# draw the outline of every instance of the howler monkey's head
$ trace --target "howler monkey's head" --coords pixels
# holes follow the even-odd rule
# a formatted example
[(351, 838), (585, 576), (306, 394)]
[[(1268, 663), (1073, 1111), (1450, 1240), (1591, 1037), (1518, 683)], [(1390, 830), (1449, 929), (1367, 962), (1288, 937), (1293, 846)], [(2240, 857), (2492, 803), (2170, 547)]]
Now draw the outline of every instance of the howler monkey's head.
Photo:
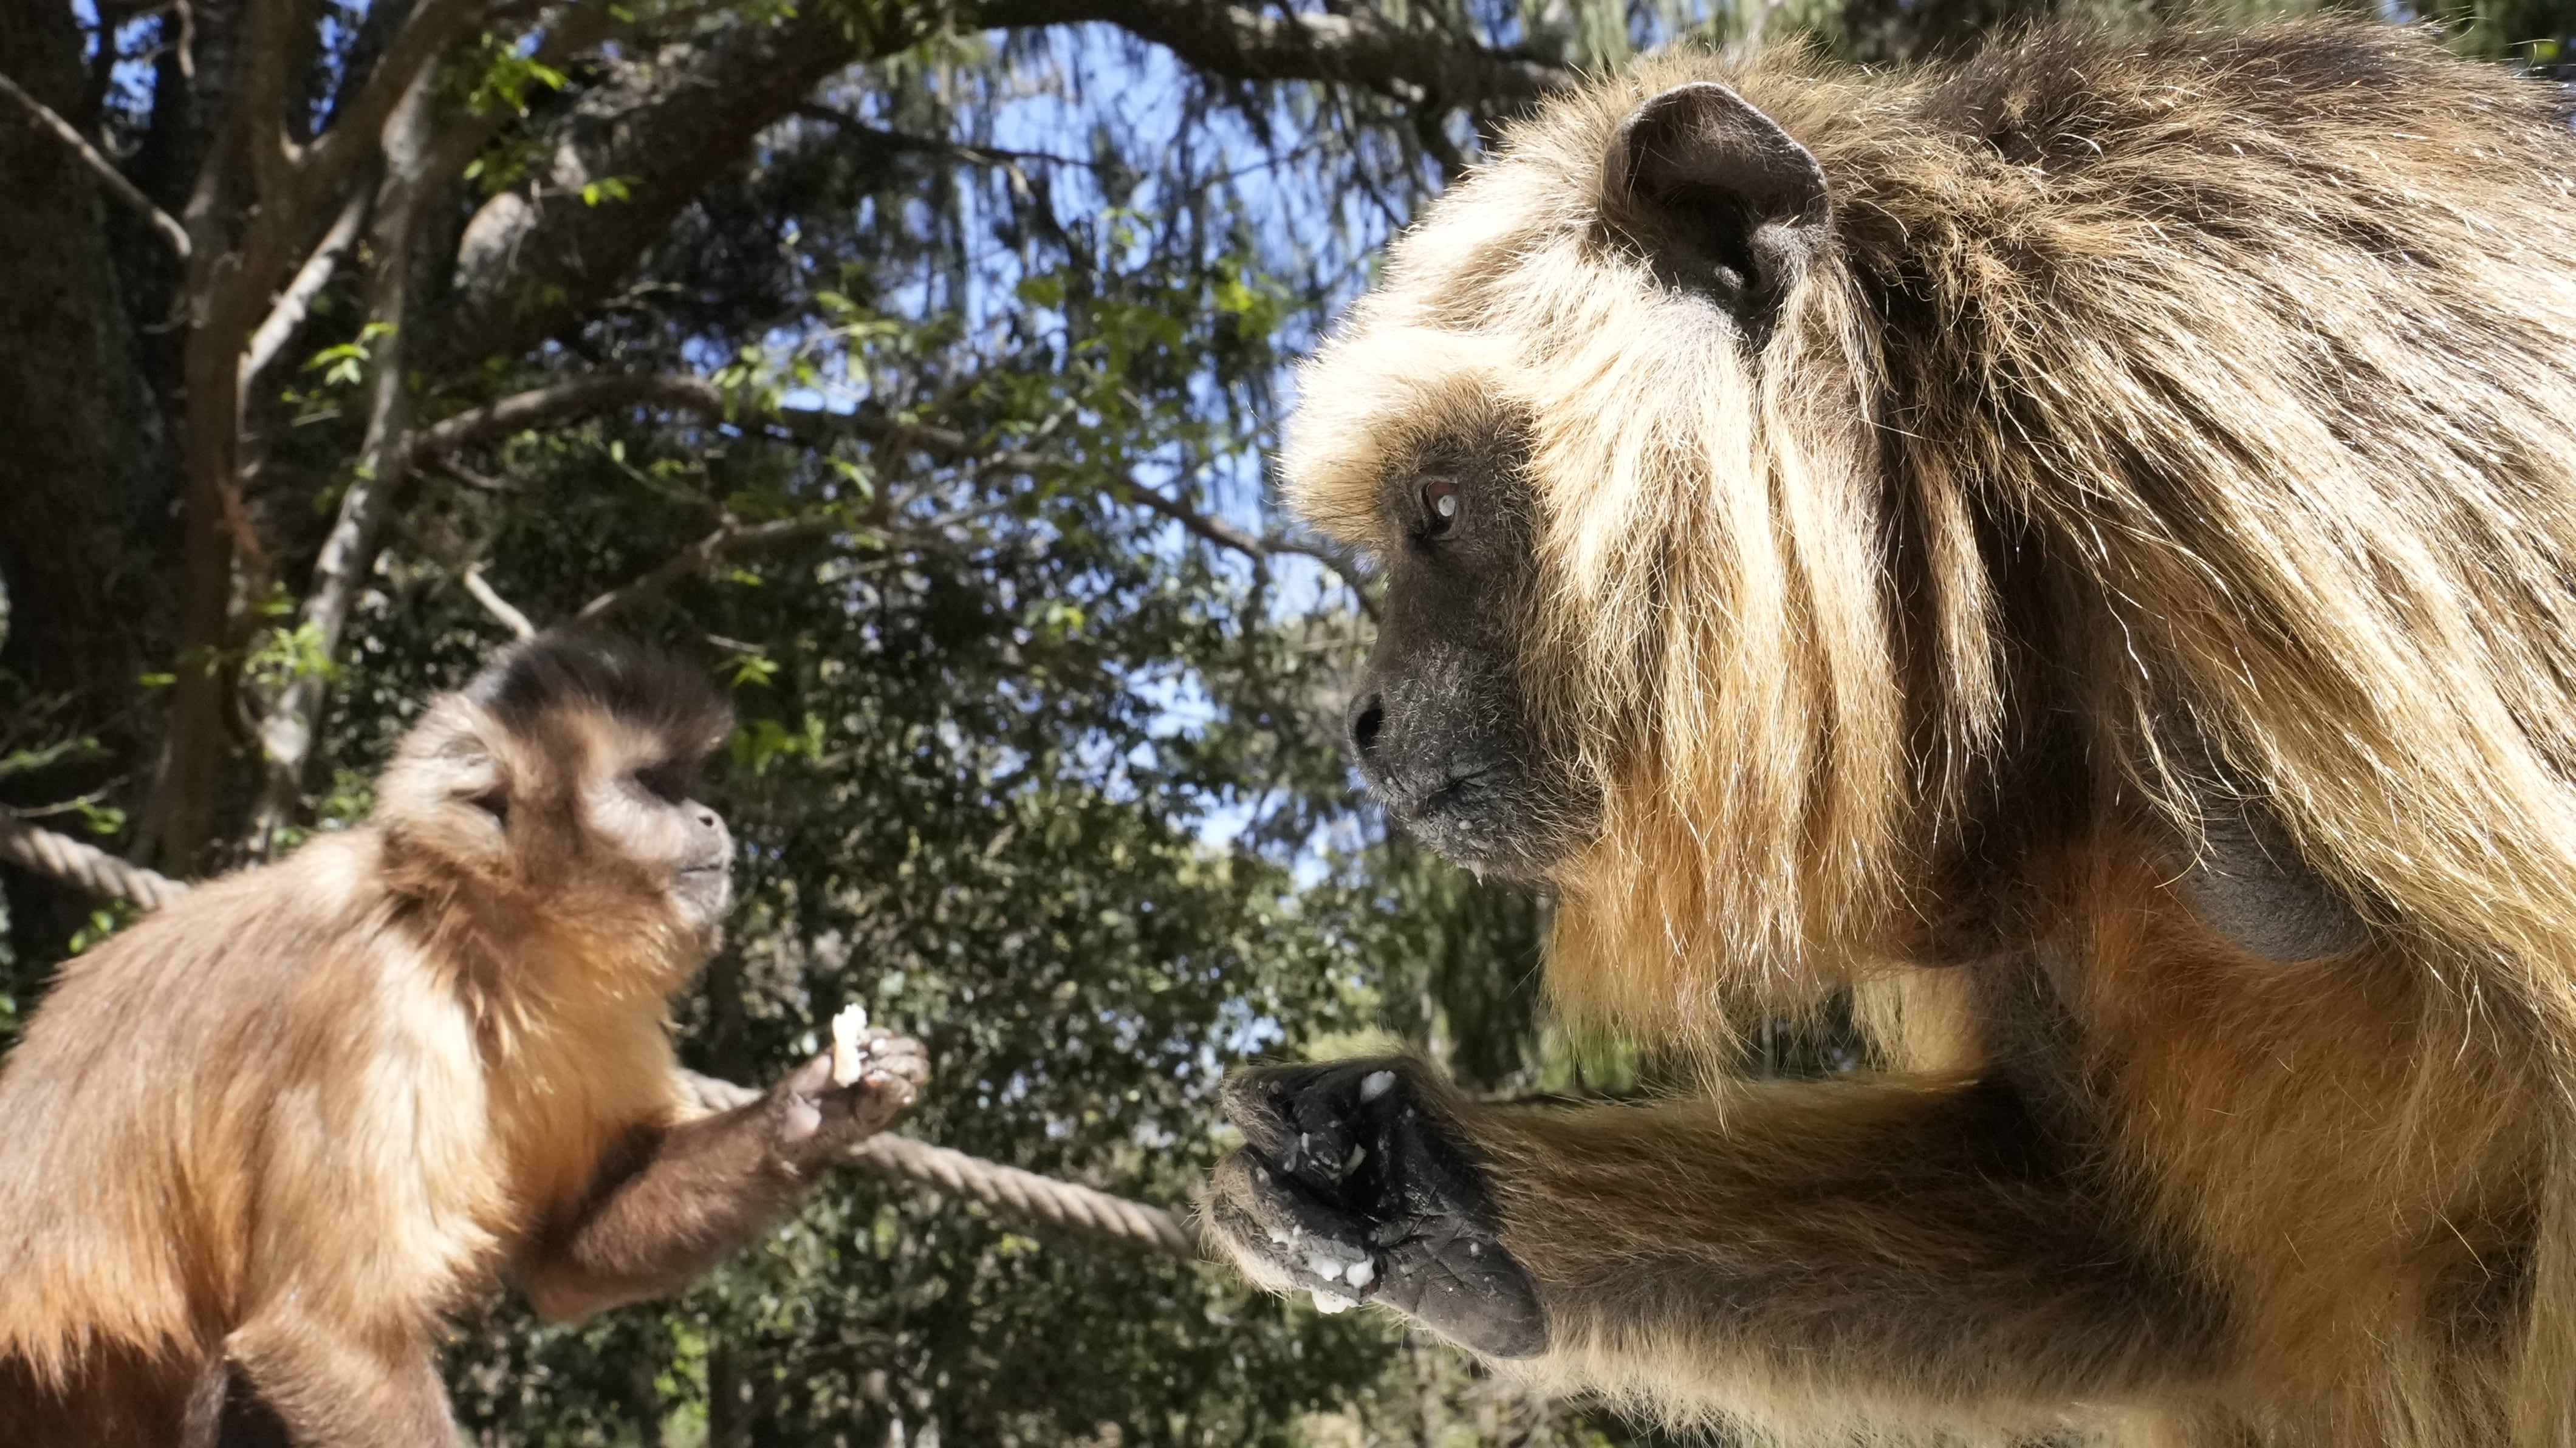
[(376, 821), (385, 834), (388, 860), (407, 887), (492, 916), (502, 928), (562, 937), (583, 959), (692, 970), (712, 947), (731, 898), (731, 837), (720, 815), (691, 796), (699, 765), (730, 731), (731, 712), (703, 676), (603, 637), (550, 632), (499, 653), (461, 692), (439, 698), (403, 742), (381, 782)]
[(1397, 821), (1466, 865), (1557, 884), (1562, 904), (1553, 972), (1560, 995), (1642, 1026), (1689, 1026), (1691, 966), (1716, 956), (1784, 962), (1863, 912), (1867, 861), (1881, 856), (1902, 753), (1867, 436), (1827, 170), (1790, 129), (1816, 120), (1811, 83), (1717, 82), (1712, 59), (1677, 59), (1550, 105), (1396, 244), (1383, 286), (1358, 304), (1305, 372), (1282, 466), (1293, 505), (1318, 529), (1372, 554), (1385, 576), (1381, 631), (1346, 720), (1357, 767)]

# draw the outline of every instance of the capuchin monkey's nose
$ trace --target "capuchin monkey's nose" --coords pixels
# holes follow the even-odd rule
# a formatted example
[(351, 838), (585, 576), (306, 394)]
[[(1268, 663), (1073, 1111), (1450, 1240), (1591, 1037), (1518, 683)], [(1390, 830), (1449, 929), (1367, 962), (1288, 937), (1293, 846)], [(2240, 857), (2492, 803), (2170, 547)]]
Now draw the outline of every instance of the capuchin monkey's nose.
[(1347, 733), (1354, 756), (1364, 765), (1373, 762), (1375, 749), (1386, 717), (1382, 693), (1372, 691), (1355, 700), (1347, 715)]

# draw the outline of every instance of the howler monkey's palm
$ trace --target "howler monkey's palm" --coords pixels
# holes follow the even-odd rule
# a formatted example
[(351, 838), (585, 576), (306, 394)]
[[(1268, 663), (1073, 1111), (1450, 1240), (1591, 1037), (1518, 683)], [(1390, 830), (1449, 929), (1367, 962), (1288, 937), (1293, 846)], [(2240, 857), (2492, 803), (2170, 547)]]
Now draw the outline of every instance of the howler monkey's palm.
[(1499, 1358), (1533, 1357), (1547, 1348), (1548, 1324), (1531, 1278), (1500, 1241), (1501, 1220), (1481, 1166), (1419, 1066), (1403, 1057), (1252, 1069), (1228, 1080), (1224, 1108), (1247, 1140), (1216, 1172), (1206, 1210), (1218, 1240), (1250, 1275), (1273, 1287), (1315, 1291), (1320, 1301), (1367, 1300), (1390, 1306), (1480, 1353)]

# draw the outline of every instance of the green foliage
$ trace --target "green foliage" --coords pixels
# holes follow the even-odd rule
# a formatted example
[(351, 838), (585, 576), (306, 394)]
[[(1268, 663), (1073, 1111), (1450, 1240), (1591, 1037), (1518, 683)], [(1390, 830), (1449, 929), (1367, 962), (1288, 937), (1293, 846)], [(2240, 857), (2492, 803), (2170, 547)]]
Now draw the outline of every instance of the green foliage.
[[(722, 417), (630, 408), (481, 445), (400, 481), (403, 503), (340, 654), (295, 620), (296, 587), (363, 446), (362, 389), (393, 330), (366, 319), (363, 257), (314, 302), (306, 361), (250, 404), (266, 430), (245, 486), (281, 557), (232, 638), (134, 682), (139, 711), (200, 670), (261, 698), (313, 677), (333, 685), (304, 816), (324, 828), (365, 815), (372, 773), (433, 691), (457, 685), (508, 632), (462, 587), (470, 573), (541, 624), (618, 595), (614, 624), (703, 662), (740, 715), (711, 787), (742, 842), (731, 940), (675, 1012), (684, 1057), (739, 1082), (773, 1079), (849, 1000), (931, 1042), (938, 1077), (908, 1131), (976, 1154), (1180, 1207), (1231, 1140), (1213, 1105), (1222, 1073), (1251, 1055), (1415, 1049), (1492, 1095), (1628, 1093), (1664, 1068), (1617, 1042), (1567, 1040), (1538, 990), (1545, 907), (1390, 838), (1354, 796), (1334, 742), (1340, 701), (1367, 638), (1344, 581), (1295, 556), (1228, 553), (1169, 518), (1191, 508), (1250, 538), (1278, 530), (1260, 476), (1288, 366), (1370, 273), (1377, 245), (1477, 142), (1470, 118), (1388, 89), (1216, 75), (1089, 27), (953, 34), (933, 6), (818, 0), (850, 35), (903, 35), (904, 47), (830, 80), (751, 148), (540, 347), (403, 378), (424, 421), (590, 373), (692, 373), (727, 395)], [(449, 1374), (469, 1430), (485, 1445), (1423, 1444), (1601, 1448), (1640, 1437), (1610, 1417), (1535, 1401), (1368, 1313), (1330, 1319), (1247, 1291), (1223, 1270), (1046, 1236), (908, 1185), (848, 1173), (825, 1184), (794, 1221), (681, 1300), (546, 1328), (505, 1300), (454, 1343)], [(488, 197), (532, 187), (620, 225), (652, 206), (660, 170), (602, 163), (611, 82), (686, 72), (690, 45), (796, 20), (785, 1), (640, 0), (609, 8), (623, 51), (556, 62), (526, 36), (480, 35), (438, 72), (445, 106), (483, 127), (439, 234), (464, 234)], [(2173, 8), (2144, 0), (1792, 0), (1754, 5), (1415, 0), (1381, 7), (1389, 23), (1578, 69), (1610, 68), (1660, 43), (1809, 43), (1847, 59), (1897, 64), (2052, 14), (2130, 23)], [(100, 833), (124, 825), (98, 745), (0, 675), (0, 784)], [(2479, 0), (2429, 11), (2467, 52), (2559, 65), (2576, 0)], [(0, 934), (0, 1042), (54, 961), (132, 918), (114, 910), (52, 928), (42, 959)], [(1757, 1035), (1753, 1070), (1841, 1070), (1847, 1022)], [(565, 272), (498, 277), (509, 304), (544, 312), (573, 300)], [(405, 322), (412, 367), (439, 342), (434, 315)], [(333, 5), (339, 45), (377, 11)]]

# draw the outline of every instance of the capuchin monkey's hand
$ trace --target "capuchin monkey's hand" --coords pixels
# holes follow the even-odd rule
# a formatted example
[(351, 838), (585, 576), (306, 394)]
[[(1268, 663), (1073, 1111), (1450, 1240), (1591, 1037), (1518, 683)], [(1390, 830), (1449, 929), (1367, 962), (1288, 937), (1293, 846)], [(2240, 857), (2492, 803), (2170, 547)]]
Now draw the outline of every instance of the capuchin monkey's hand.
[(833, 1051), (822, 1052), (777, 1082), (767, 1093), (766, 1105), (772, 1128), (772, 1149), (782, 1162), (800, 1172), (828, 1163), (851, 1146), (887, 1128), (912, 1105), (930, 1075), (928, 1051), (917, 1039), (871, 1028), (860, 1037), (861, 1069), (847, 1085), (835, 1084)]

